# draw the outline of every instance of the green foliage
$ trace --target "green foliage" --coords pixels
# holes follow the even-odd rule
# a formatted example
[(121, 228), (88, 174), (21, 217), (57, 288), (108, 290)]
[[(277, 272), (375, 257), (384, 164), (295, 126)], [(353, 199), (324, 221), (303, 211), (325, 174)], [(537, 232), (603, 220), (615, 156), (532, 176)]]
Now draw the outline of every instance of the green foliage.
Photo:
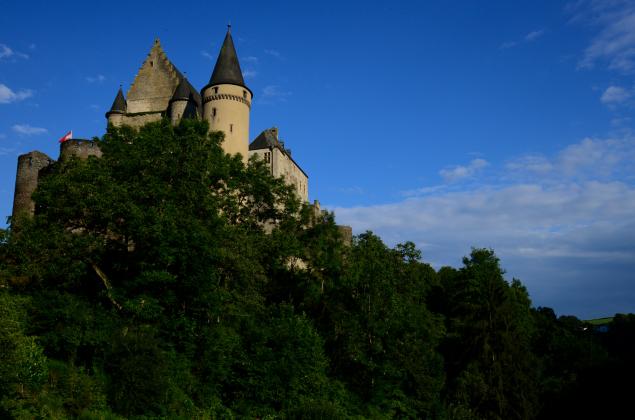
[(530, 302), (525, 288), (516, 280), (509, 284), (504, 280), (498, 259), (491, 250), (474, 249), (469, 257), (463, 260), (464, 267), (457, 272), (446, 271), (445, 276), (448, 282), (443, 285), (448, 296), (447, 315), (448, 334), (443, 347), (448, 377), (448, 395), (460, 406), (466, 407), (478, 417), (492, 419), (532, 418), (537, 408), (534, 363), (530, 348), (533, 326), (530, 310)]
[(328, 419), (351, 418), (517, 419), (583, 416), (584, 412), (569, 409), (581, 394), (587, 400), (610, 375), (625, 381), (634, 373), (635, 323), (632, 316), (615, 316), (605, 336), (573, 317), (558, 317), (548, 308), (531, 309), (528, 293), (518, 280), (508, 283), (492, 250), (474, 249), (460, 270), (444, 267), (437, 272), (422, 260), (421, 252), (410, 241), (391, 248), (370, 232), (359, 235), (350, 245), (344, 243), (332, 215), (304, 205), (281, 179), (273, 179), (264, 163), (253, 158), (246, 167), (240, 158), (222, 154), (222, 133), (209, 133), (206, 123), (186, 120), (176, 127), (164, 120), (138, 129), (110, 127), (104, 138), (95, 140), (104, 153), (102, 158), (68, 159), (55, 163), (35, 192), (36, 216), (12, 221), (12, 229), (0, 233), (0, 417), (106, 419), (135, 418), (249, 418)]

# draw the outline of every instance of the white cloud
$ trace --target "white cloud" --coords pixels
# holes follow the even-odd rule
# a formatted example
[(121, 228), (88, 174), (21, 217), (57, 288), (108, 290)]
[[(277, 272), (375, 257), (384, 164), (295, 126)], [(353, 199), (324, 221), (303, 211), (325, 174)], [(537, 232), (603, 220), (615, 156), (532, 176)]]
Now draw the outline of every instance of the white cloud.
[(254, 78), (257, 74), (257, 71), (253, 69), (245, 68), (242, 73), (244, 78), (250, 79)]
[(513, 48), (525, 43), (533, 42), (544, 35), (546, 31), (543, 29), (532, 31), (528, 33), (519, 41), (509, 41), (502, 43), (498, 48), (502, 50)]
[(102, 83), (106, 78), (105, 76), (101, 74), (97, 74), (96, 76), (89, 76), (85, 77), (85, 80), (90, 83)]
[(622, 103), (629, 99), (632, 93), (621, 87), (617, 86), (609, 86), (603, 93), (600, 99), (602, 103), (609, 105), (617, 104)]
[(10, 148), (0, 147), (0, 156), (7, 155), (13, 153), (15, 150), (15, 148)]
[[(635, 261), (635, 138), (626, 137), (619, 139), (584, 139), (563, 149), (552, 157), (528, 155), (510, 161), (501, 167), (491, 169), (501, 173), (494, 184), (481, 179), (468, 185), (440, 186), (425, 187), (411, 192), (411, 197), (395, 203), (347, 208), (333, 207), (338, 223), (352, 225), (356, 233), (371, 230), (377, 233), (390, 245), (409, 240), (413, 241), (422, 249), (424, 260), (438, 267), (444, 265), (459, 265), (461, 256), (468, 254), (472, 246), (494, 248), (511, 277), (519, 277), (528, 287), (537, 304), (555, 306), (560, 311), (584, 314), (635, 310), (635, 286), (631, 282)], [(622, 286), (623, 304), (602, 295)]]
[(8, 46), (4, 44), (0, 44), (0, 60), (7, 59), (13, 59), (18, 58), (27, 59), (29, 58), (28, 54), (22, 53), (14, 50)]
[(246, 63), (257, 64), (259, 60), (258, 59), (257, 57), (253, 56), (245, 56), (247, 57), (242, 57), (240, 61), (243, 63)]
[(358, 186), (353, 186), (349, 187), (342, 187), (337, 190), (341, 193), (351, 195), (360, 195), (364, 194), (364, 190), (362, 187)]
[(17, 133), (23, 135), (36, 135), (45, 134), (49, 131), (45, 128), (35, 127), (28, 124), (16, 124), (12, 126), (12, 130)]
[(293, 92), (283, 90), (277, 85), (267, 85), (262, 89), (262, 93), (260, 97), (261, 99), (261, 103), (268, 103), (276, 101), (280, 101), (284, 102)]
[(473, 160), (466, 166), (462, 166), (460, 165), (448, 168), (445, 168), (439, 171), (439, 174), (443, 177), (446, 182), (455, 182), (465, 178), (472, 177), (478, 172), (485, 167), (488, 166), (488, 162), (483, 159), (478, 158)]
[(526, 155), (511, 161), (506, 164), (506, 169), (513, 174), (518, 172), (522, 174), (530, 173), (543, 175), (553, 170), (553, 165), (546, 157), (539, 155)]
[(5, 104), (20, 101), (33, 96), (33, 91), (29, 89), (25, 89), (15, 92), (7, 86), (0, 83), (0, 104)]
[(215, 58), (208, 52), (204, 50), (201, 50), (201, 55), (207, 59), (212, 60)]
[(276, 50), (272, 49), (266, 49), (265, 48), (264, 53), (279, 59), (283, 57), (282, 56), (280, 52)]
[(542, 29), (540, 30), (536, 30), (529, 33), (524, 37), (525, 41), (530, 42), (531, 42), (539, 38), (544, 35), (545, 31), (546, 30)]
[(602, 1), (598, 0), (588, 0), (575, 3), (570, 9), (574, 16), (573, 21), (583, 21), (598, 28), (598, 32), (591, 41), (579, 63), (581, 68), (592, 68), (599, 62), (606, 62), (610, 69), (617, 70), (628, 73), (635, 71), (635, 3), (627, 0)]

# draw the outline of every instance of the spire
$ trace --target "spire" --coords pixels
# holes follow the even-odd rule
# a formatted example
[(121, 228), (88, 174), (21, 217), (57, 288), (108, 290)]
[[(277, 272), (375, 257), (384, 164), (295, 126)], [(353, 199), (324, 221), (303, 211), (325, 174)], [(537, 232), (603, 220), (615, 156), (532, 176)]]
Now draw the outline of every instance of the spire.
[(118, 92), (109, 112), (110, 113), (125, 113), (127, 110), (127, 105), (122, 89), (121, 84), (118, 91)]
[(231, 25), (228, 25), (228, 30), (219, 54), (208, 86), (220, 84), (231, 84), (246, 87), (231, 34)]

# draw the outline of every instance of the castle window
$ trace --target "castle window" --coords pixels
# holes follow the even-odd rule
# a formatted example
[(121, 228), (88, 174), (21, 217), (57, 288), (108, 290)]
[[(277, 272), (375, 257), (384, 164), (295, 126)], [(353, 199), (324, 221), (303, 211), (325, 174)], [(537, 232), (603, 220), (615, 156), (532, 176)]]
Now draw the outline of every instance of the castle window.
[(265, 163), (270, 163), (271, 161), (271, 153), (269, 152), (265, 152), (264, 157)]
[(152, 68), (153, 66), (153, 61), (150, 61), (150, 64)]
[(247, 93), (244, 89), (243, 91), (243, 98), (246, 99), (247, 97)]
[(214, 117), (216, 117), (217, 111), (217, 109), (215, 108), (213, 108), (212, 115)]
[(218, 94), (218, 87), (214, 87), (214, 93), (217, 94)]
[(233, 124), (230, 124), (230, 132), (233, 132)]

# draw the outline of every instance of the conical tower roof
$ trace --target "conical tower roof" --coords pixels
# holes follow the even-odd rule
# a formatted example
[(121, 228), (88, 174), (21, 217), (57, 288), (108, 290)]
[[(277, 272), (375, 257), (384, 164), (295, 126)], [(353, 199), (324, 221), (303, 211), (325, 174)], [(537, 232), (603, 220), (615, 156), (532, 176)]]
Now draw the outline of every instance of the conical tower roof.
[(110, 113), (125, 113), (127, 110), (127, 105), (121, 86), (120, 87), (109, 112)]
[(181, 100), (189, 100), (190, 96), (192, 93), (191, 86), (186, 78), (182, 78), (173, 95), (170, 101)]
[(213, 71), (208, 86), (222, 84), (231, 84), (241, 86), (247, 88), (245, 84), (237, 55), (231, 34), (230, 27), (229, 27), (219, 54)]

